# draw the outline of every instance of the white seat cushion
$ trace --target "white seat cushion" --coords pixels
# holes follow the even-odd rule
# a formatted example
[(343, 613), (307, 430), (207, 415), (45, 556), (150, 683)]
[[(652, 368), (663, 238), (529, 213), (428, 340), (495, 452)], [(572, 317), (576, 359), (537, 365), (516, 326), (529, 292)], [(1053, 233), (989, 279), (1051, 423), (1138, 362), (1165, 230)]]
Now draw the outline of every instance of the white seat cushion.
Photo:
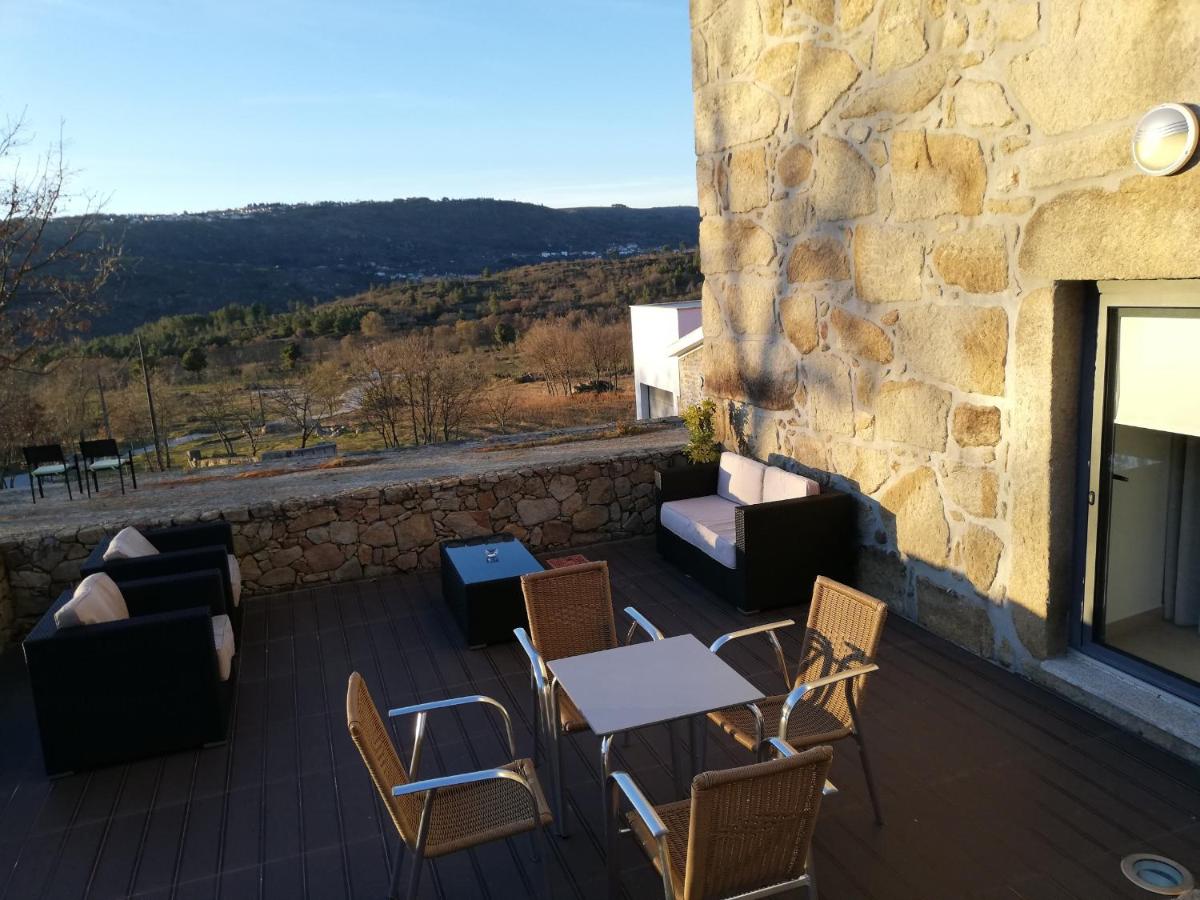
[(738, 504), (753, 505), (762, 502), (764, 474), (768, 467), (754, 460), (729, 452), (722, 452), (719, 463), (717, 493), (720, 497)]
[(136, 529), (132, 527), (126, 527), (116, 534), (102, 556), (104, 561), (137, 558), (147, 556), (157, 555), (159, 551)]
[(665, 502), (661, 510), (661, 526), (701, 550), (727, 568), (736, 569), (735, 510), (740, 505), (715, 495)]
[(120, 620), (129, 618), (128, 608), (118, 586), (107, 574), (97, 573), (84, 578), (74, 591), (72, 598), (54, 614), (57, 629)]
[(814, 480), (773, 467), (768, 467), (764, 476), (762, 501), (766, 502), (807, 497), (819, 494), (820, 490), (819, 484)]
[(31, 471), (32, 476), (45, 476), (65, 474), (66, 468), (65, 464), (54, 463), (42, 465)]
[(98, 458), (92, 461), (88, 465), (88, 469), (99, 471), (117, 469), (121, 464), (121, 459), (113, 457), (107, 457), (103, 458)]
[(220, 681), (226, 681), (230, 678), (233, 658), (235, 654), (235, 645), (233, 629), (230, 619), (226, 614), (212, 617), (213, 638), (218, 660)]
[(242, 589), (242, 584), (240, 572), (240, 567), (237, 558), (232, 554), (228, 554), (228, 566), (234, 606), (239, 606)]

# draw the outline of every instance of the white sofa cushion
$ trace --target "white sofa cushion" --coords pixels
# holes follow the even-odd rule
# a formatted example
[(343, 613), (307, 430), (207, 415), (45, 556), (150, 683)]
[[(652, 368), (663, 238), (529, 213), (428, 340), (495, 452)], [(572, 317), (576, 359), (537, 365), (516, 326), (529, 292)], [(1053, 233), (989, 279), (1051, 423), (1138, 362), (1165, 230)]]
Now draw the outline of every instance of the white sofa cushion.
[(743, 505), (753, 505), (762, 502), (764, 474), (768, 467), (752, 459), (729, 452), (722, 452), (720, 459), (718, 473), (717, 495), (729, 501)]
[(736, 568), (735, 521), (735, 510), (741, 505), (716, 495), (698, 497), (666, 502), (661, 507), (661, 526), (701, 550), (721, 564), (730, 569)]
[(103, 555), (103, 560), (107, 561), (136, 558), (157, 555), (159, 551), (138, 530), (132, 527), (126, 527), (117, 533), (110, 542)]
[(120, 620), (129, 618), (128, 608), (117, 584), (106, 573), (97, 573), (84, 578), (74, 591), (72, 598), (55, 613), (54, 619), (57, 629)]
[(774, 466), (768, 467), (764, 476), (762, 501), (766, 502), (807, 497), (819, 494), (820, 490), (819, 484), (815, 481), (806, 477), (788, 472)]
[(227, 554), (228, 558), (228, 566), (234, 606), (239, 606), (242, 589), (242, 583), (239, 564), (237, 558), (232, 554)]
[(235, 654), (235, 645), (233, 629), (229, 616), (223, 614), (212, 617), (213, 638), (218, 660), (220, 681), (226, 681), (230, 678), (233, 658)]

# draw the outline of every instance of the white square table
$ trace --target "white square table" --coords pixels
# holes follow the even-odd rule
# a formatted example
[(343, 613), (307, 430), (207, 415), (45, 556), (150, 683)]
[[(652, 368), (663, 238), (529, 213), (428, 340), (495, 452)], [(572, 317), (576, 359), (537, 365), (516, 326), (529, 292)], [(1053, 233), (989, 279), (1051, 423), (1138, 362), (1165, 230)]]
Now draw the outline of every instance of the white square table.
[[(764, 694), (690, 634), (553, 660), (547, 663), (551, 673), (585, 717), (592, 731), (602, 739), (602, 780), (607, 779), (612, 738), (617, 734), (656, 724), (668, 724), (702, 715), (714, 710), (762, 700)], [(670, 740), (673, 774), (677, 791), (684, 792), (678, 742), (673, 728)], [(696, 741), (703, 738), (702, 734), (692, 736), (694, 765)]]

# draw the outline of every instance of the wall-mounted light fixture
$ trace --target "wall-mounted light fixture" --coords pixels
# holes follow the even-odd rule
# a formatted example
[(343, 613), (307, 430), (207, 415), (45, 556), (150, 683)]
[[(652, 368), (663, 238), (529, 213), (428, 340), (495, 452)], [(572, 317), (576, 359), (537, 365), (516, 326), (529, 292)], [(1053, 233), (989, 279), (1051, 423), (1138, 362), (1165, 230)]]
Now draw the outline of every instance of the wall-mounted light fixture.
[(1132, 141), (1132, 154), (1135, 165), (1144, 174), (1155, 176), (1171, 175), (1183, 169), (1191, 160), (1196, 151), (1200, 130), (1196, 113), (1187, 105), (1176, 103), (1166, 103), (1155, 107), (1145, 114), (1136, 127)]

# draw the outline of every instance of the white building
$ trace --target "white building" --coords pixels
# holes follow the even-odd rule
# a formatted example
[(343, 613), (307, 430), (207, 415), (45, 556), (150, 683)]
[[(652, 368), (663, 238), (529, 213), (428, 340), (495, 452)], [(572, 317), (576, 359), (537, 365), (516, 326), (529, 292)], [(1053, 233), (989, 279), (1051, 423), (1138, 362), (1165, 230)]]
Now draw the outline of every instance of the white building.
[(690, 369), (698, 370), (699, 352), (702, 345), (700, 301), (682, 301), (669, 303), (630, 306), (637, 419), (644, 419), (678, 415), (684, 407), (698, 399), (698, 375), (689, 378)]

